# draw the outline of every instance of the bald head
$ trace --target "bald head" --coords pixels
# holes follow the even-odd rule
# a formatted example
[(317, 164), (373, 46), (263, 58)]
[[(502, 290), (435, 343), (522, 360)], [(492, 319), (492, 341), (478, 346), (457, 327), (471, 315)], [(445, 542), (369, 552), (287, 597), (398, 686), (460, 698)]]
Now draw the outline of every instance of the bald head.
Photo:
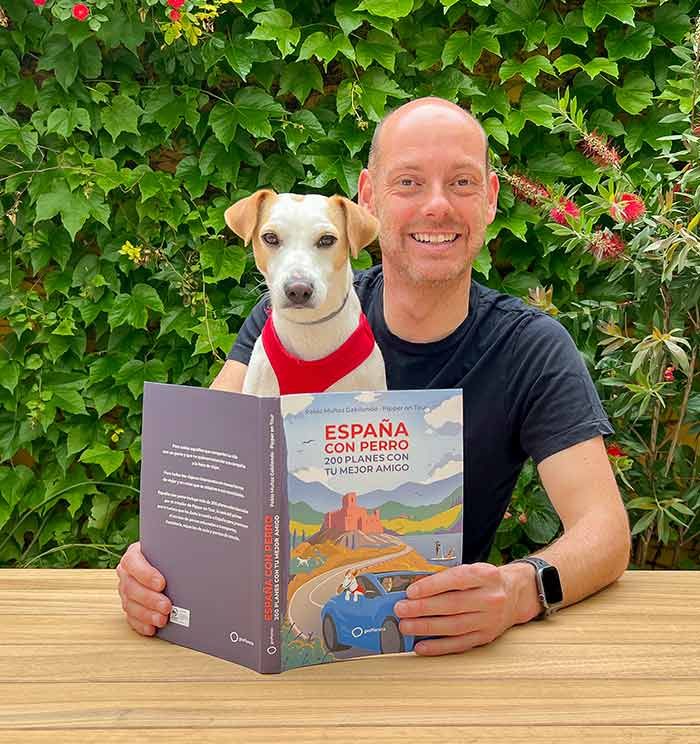
[(486, 172), (490, 172), (490, 165), (488, 157), (488, 141), (487, 136), (480, 122), (468, 112), (456, 104), (438, 97), (429, 96), (416, 99), (400, 106), (384, 116), (375, 129), (370, 147), (368, 162), (368, 170), (372, 173), (376, 173), (380, 169), (382, 140), (386, 137), (391, 137), (392, 129), (416, 118), (411, 115), (418, 111), (424, 114), (431, 110), (461, 118), (471, 127), (476, 127), (482, 134), (484, 145), (484, 160)]

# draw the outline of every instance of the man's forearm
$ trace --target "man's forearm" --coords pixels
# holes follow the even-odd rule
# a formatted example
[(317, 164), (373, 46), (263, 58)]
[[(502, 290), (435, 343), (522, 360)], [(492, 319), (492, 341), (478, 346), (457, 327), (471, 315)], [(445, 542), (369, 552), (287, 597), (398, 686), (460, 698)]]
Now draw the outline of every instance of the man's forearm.
[[(535, 554), (555, 566), (559, 572), (563, 594), (563, 606), (571, 605), (614, 582), (626, 569), (629, 561), (630, 541), (629, 528), (627, 522), (612, 532), (609, 520), (602, 524), (600, 518), (588, 517), (581, 520), (564, 533), (558, 540)], [(511, 625), (525, 623), (537, 616), (542, 609), (537, 590), (534, 567), (527, 563), (505, 564), (501, 567), (514, 599)]]

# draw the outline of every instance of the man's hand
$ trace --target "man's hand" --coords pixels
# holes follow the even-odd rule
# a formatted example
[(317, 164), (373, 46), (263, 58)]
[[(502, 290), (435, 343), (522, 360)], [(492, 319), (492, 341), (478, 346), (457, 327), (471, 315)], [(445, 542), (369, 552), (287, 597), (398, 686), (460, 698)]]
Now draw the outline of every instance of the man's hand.
[(417, 581), (407, 589), (407, 600), (396, 602), (395, 611), (400, 620), (400, 630), (403, 634), (445, 637), (418, 643), (414, 649), (417, 654), (430, 656), (462, 652), (473, 647), (488, 644), (516, 623), (518, 596), (517, 589), (502, 568), (486, 563), (475, 563), (453, 567)]
[(119, 592), (129, 625), (141, 635), (152, 636), (156, 630), (155, 626), (162, 627), (167, 623), (172, 605), (170, 599), (160, 592), (165, 588), (165, 578), (144, 558), (138, 541), (129, 546), (116, 569), (119, 579)]

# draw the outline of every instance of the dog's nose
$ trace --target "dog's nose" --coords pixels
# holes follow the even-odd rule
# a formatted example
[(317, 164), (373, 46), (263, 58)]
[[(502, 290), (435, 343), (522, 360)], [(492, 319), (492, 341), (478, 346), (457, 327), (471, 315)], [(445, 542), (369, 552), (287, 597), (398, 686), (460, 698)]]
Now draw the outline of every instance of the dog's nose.
[(305, 305), (309, 300), (313, 293), (313, 285), (309, 282), (297, 280), (293, 280), (284, 284), (284, 291), (286, 296), (290, 302), (296, 305)]

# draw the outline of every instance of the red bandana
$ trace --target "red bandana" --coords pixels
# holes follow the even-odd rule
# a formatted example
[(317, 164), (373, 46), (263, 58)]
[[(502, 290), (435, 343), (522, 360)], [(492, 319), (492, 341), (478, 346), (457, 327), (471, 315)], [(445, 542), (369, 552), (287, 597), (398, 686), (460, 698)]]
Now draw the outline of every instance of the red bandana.
[(374, 336), (364, 313), (360, 312), (359, 325), (343, 344), (328, 356), (317, 360), (305, 361), (289, 353), (282, 345), (273, 324), (270, 314), (262, 330), (262, 342), (279, 384), (281, 394), (322, 392), (356, 368), (370, 355), (374, 347)]

